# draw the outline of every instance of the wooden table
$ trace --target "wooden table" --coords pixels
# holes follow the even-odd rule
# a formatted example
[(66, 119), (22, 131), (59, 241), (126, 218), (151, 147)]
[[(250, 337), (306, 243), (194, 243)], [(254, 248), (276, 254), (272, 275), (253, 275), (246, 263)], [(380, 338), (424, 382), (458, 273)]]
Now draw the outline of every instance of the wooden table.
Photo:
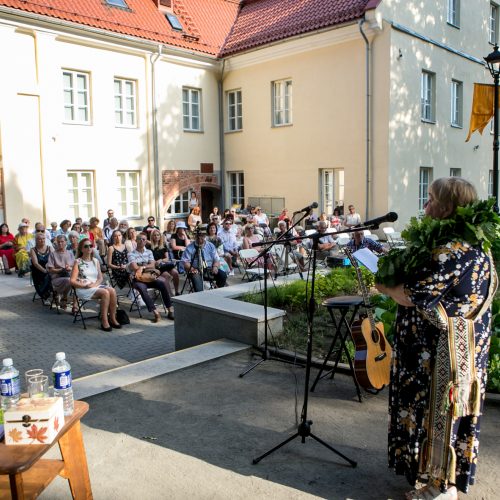
[[(92, 499), (92, 493), (88, 471), (86, 456), (80, 426), (80, 420), (88, 411), (89, 405), (82, 401), (75, 401), (74, 411), (72, 415), (65, 418), (65, 425), (51, 444), (45, 445), (12, 445), (6, 446), (4, 442), (0, 443), (0, 499), (27, 499), (36, 498), (53, 480), (58, 475), (68, 480), (73, 498), (80, 499)], [(41, 459), (45, 454), (55, 443), (59, 444), (62, 460), (56, 459)]]

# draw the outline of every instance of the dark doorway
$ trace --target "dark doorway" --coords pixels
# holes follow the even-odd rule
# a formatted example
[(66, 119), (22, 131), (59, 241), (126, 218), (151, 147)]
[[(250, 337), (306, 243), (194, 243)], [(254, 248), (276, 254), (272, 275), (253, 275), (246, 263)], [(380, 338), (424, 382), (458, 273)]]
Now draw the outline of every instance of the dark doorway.
[(220, 210), (220, 190), (212, 188), (205, 188), (201, 187), (201, 205), (202, 209), (201, 214), (203, 223), (209, 221), (209, 216), (214, 206), (219, 206), (219, 212)]

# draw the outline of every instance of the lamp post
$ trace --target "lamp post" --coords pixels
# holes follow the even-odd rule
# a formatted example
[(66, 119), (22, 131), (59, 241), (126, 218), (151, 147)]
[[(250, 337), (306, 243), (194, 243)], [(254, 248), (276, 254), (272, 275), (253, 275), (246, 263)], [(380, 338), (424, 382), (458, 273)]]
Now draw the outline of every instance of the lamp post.
[(498, 90), (500, 74), (500, 53), (498, 45), (496, 43), (492, 52), (484, 58), (488, 69), (494, 81), (494, 129), (493, 152), (493, 196), (495, 199), (495, 209), (498, 213), (498, 164), (499, 142), (499, 136), (498, 97)]

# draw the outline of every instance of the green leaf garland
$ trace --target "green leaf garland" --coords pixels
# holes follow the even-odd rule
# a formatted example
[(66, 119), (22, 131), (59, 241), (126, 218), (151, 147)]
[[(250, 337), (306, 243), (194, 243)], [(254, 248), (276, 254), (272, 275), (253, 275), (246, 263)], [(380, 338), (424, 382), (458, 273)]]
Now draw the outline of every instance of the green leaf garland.
[(376, 275), (376, 282), (392, 287), (405, 282), (418, 271), (430, 263), (432, 256), (432, 251), (438, 247), (454, 241), (467, 242), (474, 246), (481, 246), (486, 252), (500, 236), (500, 217), (493, 209), (494, 199), (478, 201), (463, 207), (458, 207), (453, 217), (446, 219), (436, 219), (426, 215), (420, 220), (414, 217), (402, 233), (403, 238), (407, 244), (406, 249), (392, 249), (387, 255), (380, 258), (378, 262), (378, 271)]

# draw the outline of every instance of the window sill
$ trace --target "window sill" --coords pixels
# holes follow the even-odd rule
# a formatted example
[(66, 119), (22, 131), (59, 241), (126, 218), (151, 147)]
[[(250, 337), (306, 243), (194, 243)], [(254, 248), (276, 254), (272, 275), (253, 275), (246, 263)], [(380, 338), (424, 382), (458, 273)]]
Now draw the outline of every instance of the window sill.
[(67, 121), (63, 121), (62, 123), (65, 125), (73, 125), (88, 126), (92, 126), (92, 123), (90, 122), (85, 122)]
[(238, 129), (234, 130), (227, 130), (226, 129), (225, 134), (229, 134), (242, 133), (243, 131), (243, 129)]
[(202, 134), (204, 133), (204, 130), (195, 130), (187, 129), (183, 129), (183, 132), (187, 133)]
[(293, 123), (289, 123), (285, 124), (274, 124), (270, 127), (272, 128), (276, 128), (277, 129), (286, 127), (290, 127), (293, 126)]
[(136, 125), (133, 125), (131, 126), (115, 124), (115, 128), (126, 129), (132, 129), (132, 130), (140, 128)]
[(455, 124), (451, 123), (451, 127), (454, 128), (459, 129), (463, 129), (463, 125), (459, 124)]
[(430, 120), (422, 118), (421, 117), (421, 122), (424, 123), (434, 125), (436, 124), (436, 121), (434, 120)]

